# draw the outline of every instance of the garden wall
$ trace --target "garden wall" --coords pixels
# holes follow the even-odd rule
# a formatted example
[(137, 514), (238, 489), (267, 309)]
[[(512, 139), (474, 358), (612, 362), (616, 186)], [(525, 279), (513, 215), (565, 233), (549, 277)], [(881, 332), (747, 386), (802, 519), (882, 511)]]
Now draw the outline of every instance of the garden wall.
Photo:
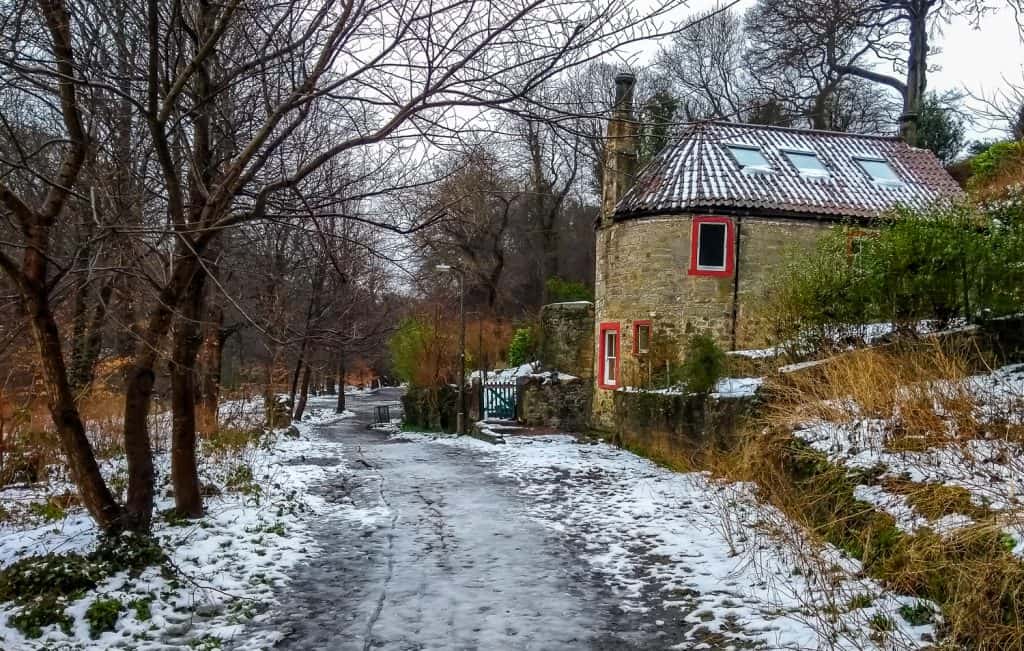
[(693, 394), (689, 395), (615, 391), (613, 398), (613, 419), (615, 426), (612, 436), (615, 443), (625, 448), (635, 450), (652, 458), (669, 453), (691, 456), (705, 448), (727, 446), (732, 443), (744, 419), (754, 414), (760, 400), (755, 396), (722, 398)]
[(521, 422), (529, 426), (550, 427), (564, 431), (581, 432), (587, 428), (593, 385), (592, 381), (575, 378), (568, 380), (559, 380), (556, 375), (548, 378), (529, 377), (519, 388), (518, 418)]

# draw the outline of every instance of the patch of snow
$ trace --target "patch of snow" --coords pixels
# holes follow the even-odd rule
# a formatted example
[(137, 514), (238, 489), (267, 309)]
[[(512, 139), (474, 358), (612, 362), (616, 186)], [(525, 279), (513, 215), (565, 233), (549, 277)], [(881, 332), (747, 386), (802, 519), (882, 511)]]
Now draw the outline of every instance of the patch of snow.
[(778, 373), (785, 374), (791, 373), (802, 370), (815, 367), (823, 364), (828, 360), (811, 360), (808, 361), (791, 364), (780, 367), (777, 369)]
[(727, 355), (749, 358), (750, 359), (764, 359), (778, 356), (784, 353), (784, 349), (780, 347), (769, 347), (771, 348), (759, 349), (737, 350), (727, 352)]
[(714, 391), (711, 395), (717, 398), (730, 398), (747, 397), (755, 395), (764, 382), (764, 378), (726, 378), (718, 381)]
[[(289, 581), (289, 570), (317, 551), (310, 527), (313, 514), (322, 514), (329, 505), (310, 491), (312, 486), (344, 470), (344, 464), (319, 464), (309, 460), (338, 456), (338, 445), (311, 438), (312, 427), (352, 415), (314, 409), (309, 420), (294, 424), (300, 433), (296, 439), (279, 430), (256, 447), (243, 450), (240, 459), (232, 456), (217, 462), (202, 454), (201, 481), (223, 486), (227, 476), (243, 461), (253, 472), (253, 490), (228, 491), (205, 499), (206, 514), (201, 520), (172, 524), (158, 514), (174, 505), (164, 487), (169, 471), (169, 453), (156, 454), (158, 481), (153, 531), (177, 571), (174, 582), (163, 576), (159, 567), (150, 567), (134, 578), (124, 572), (107, 578), (94, 590), (71, 603), (66, 611), (73, 621), (70, 635), (51, 625), (39, 639), (27, 639), (9, 623), (19, 608), (13, 603), (0, 604), (0, 649), (90, 648), (128, 647), (138, 649), (188, 648), (209, 640), (229, 640), (240, 635), (247, 621), (257, 613), (257, 607), (274, 603), (274, 594)], [(0, 524), (0, 566), (6, 566), (22, 558), (50, 553), (87, 552), (96, 546), (98, 530), (82, 508), (75, 508), (63, 519), (53, 523), (27, 522)], [(84, 612), (98, 596), (120, 599), (125, 606), (138, 599), (151, 598), (149, 620), (140, 620), (135, 610), (126, 607), (113, 630), (91, 640)], [(0, 497), (44, 501), (54, 487), (37, 486), (0, 490)], [(106, 477), (124, 472), (123, 458), (102, 463)], [(274, 633), (252, 642), (259, 648), (271, 647), (282, 634)], [(261, 408), (246, 405), (240, 411), (259, 416)], [(229, 411), (239, 406), (227, 404)]]
[[(896, 478), (921, 484), (939, 484), (967, 489), (973, 503), (1012, 516), (1024, 510), (1024, 445), (997, 438), (956, 440), (955, 424), (949, 423), (951, 439), (948, 444), (921, 450), (889, 450), (886, 437), (895, 429), (893, 423), (878, 418), (855, 418), (847, 422), (812, 421), (797, 429), (794, 434), (815, 449), (827, 455), (830, 461), (852, 469), (880, 469), (879, 479)], [(961, 381), (974, 400), (974, 416), (980, 422), (1024, 423), (1024, 365), (1017, 364), (1004, 367), (987, 374), (969, 377)], [(902, 530), (912, 531), (927, 526), (938, 532), (946, 532), (974, 523), (968, 516), (956, 515), (929, 522), (914, 511), (902, 496), (889, 493), (879, 486), (857, 486), (857, 496), (893, 516)], [(942, 392), (951, 382), (934, 384), (935, 391)], [(850, 411), (856, 414), (856, 405), (850, 405)]]

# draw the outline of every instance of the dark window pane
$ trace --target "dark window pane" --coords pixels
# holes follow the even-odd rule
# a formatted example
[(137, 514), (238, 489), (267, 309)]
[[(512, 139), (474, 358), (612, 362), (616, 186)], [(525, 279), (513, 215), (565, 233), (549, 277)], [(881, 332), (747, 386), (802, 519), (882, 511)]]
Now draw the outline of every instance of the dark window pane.
[(726, 224), (720, 223), (701, 223), (699, 227), (698, 244), (698, 268), (705, 269), (725, 269)]
[(639, 325), (637, 328), (637, 348), (638, 352), (647, 352), (649, 343), (649, 326), (645, 325)]

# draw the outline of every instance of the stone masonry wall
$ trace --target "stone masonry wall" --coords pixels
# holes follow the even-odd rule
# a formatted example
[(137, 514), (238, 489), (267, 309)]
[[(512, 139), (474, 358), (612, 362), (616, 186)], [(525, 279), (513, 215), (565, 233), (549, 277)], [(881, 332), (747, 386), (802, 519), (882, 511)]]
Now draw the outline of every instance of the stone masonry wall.
[[(625, 220), (599, 228), (597, 237), (595, 292), (594, 354), (601, 323), (617, 321), (620, 325), (620, 378), (627, 379), (636, 375), (637, 365), (644, 361), (633, 354), (633, 321), (651, 320), (652, 340), (662, 336), (675, 337), (682, 345), (691, 334), (705, 332), (712, 334), (725, 349), (731, 349), (734, 277), (692, 276), (687, 273), (690, 267), (692, 215), (673, 215)], [(751, 315), (773, 274), (784, 264), (790, 252), (808, 251), (833, 224), (814, 220), (770, 219), (755, 217), (732, 217), (739, 234), (740, 249), (735, 272), (739, 274), (736, 339), (736, 348), (757, 347), (765, 342)], [(593, 402), (593, 427), (612, 430), (613, 391), (596, 387)], [(595, 373), (600, 360), (595, 360)]]
[(588, 381), (593, 377), (595, 347), (593, 338), (594, 334), (594, 304), (586, 301), (548, 304), (542, 308), (541, 317), (542, 342), (541, 359), (544, 368), (575, 376)]
[(589, 419), (591, 394), (593, 390), (593, 384), (590, 380), (576, 379), (564, 381), (536, 378), (531, 378), (522, 385), (519, 397), (518, 415), (521, 422), (529, 426), (541, 426), (555, 428), (563, 431), (580, 432), (586, 430)]

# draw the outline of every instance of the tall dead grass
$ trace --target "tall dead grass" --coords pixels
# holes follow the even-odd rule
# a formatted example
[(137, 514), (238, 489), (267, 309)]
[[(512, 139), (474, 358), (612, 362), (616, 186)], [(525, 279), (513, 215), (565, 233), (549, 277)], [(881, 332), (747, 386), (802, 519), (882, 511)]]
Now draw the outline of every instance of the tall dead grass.
[(912, 345), (896, 345), (855, 351), (832, 358), (810, 368), (779, 376), (768, 384), (769, 401), (765, 416), (770, 424), (790, 430), (806, 422), (821, 421), (844, 423), (859, 421), (884, 421), (886, 448), (912, 450), (946, 444), (954, 440), (978, 438), (987, 426), (978, 419), (979, 397), (965, 381), (979, 365), (980, 353), (968, 344), (950, 345), (931, 342)]

